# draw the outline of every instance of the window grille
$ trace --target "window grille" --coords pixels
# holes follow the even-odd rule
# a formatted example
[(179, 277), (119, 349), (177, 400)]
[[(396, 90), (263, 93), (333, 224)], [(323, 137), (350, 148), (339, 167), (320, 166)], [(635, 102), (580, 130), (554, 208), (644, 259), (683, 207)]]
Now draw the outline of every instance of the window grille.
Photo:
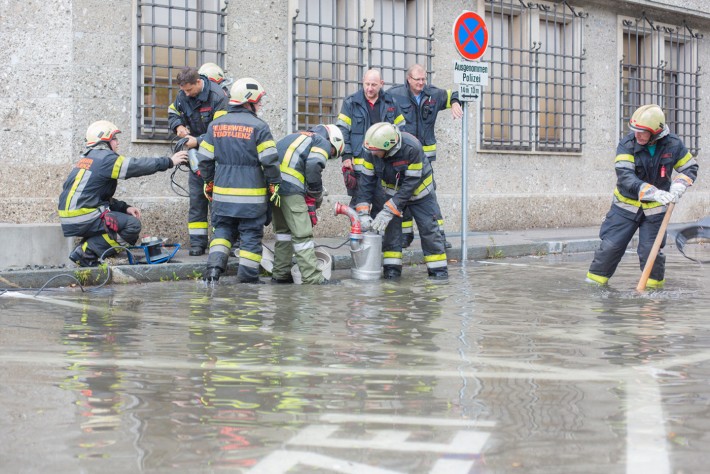
[(179, 70), (186, 66), (197, 67), (206, 62), (214, 62), (224, 69), (226, 51), (225, 12), (228, 0), (163, 0), (139, 1), (137, 10), (138, 32), (137, 70), (135, 107), (136, 139), (167, 140), (172, 132), (168, 129), (167, 108), (174, 100), (180, 90), (174, 80)]
[(576, 10), (565, 1), (550, 3), (539, 3), (504, 0), (486, 0), (486, 21), (489, 31), (488, 61), (489, 67), (489, 85), (482, 90), (481, 108), (482, 118), (479, 130), (481, 150), (555, 153), (564, 152), (581, 153), (584, 142), (584, 77), (583, 64), (585, 53), (582, 42), (583, 21), (587, 14)]
[(701, 35), (692, 31), (684, 21), (679, 27), (656, 24), (644, 14), (638, 19), (622, 19), (623, 39), (623, 49), (620, 64), (620, 120), (619, 129), (620, 137), (628, 133), (628, 122), (632, 114), (639, 106), (652, 103), (660, 105), (664, 110), (670, 130), (681, 138), (690, 152), (696, 156), (699, 151), (699, 116), (700, 112), (698, 46)]
[(380, 69), (386, 88), (404, 82), (406, 67), (418, 61), (431, 71), (433, 30), (430, 26), (431, 0), (297, 0), (298, 7), (292, 20), (293, 48), (292, 58), (293, 104), (292, 130), (307, 129), (321, 123), (335, 123), (344, 98), (360, 89), (362, 77), (368, 68)]

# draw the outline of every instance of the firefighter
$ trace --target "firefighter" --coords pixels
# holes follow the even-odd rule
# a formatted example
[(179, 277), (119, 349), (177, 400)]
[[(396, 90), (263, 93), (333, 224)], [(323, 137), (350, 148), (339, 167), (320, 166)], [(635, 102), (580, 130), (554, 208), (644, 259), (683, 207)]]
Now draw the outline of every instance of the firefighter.
[[(169, 107), (168, 114), (169, 127), (179, 138), (190, 137), (186, 144), (187, 148), (198, 148), (210, 122), (225, 113), (228, 103), (228, 98), (223, 89), (217, 84), (211, 81), (204, 75), (200, 75), (195, 68), (185, 67), (177, 74), (176, 81), (181, 89), (175, 100)], [(189, 189), (189, 199), (188, 230), (190, 242), (189, 255), (195, 256), (203, 255), (208, 244), (208, 219), (209, 203), (203, 193), (203, 181), (197, 174), (196, 163), (191, 163), (191, 172), (188, 179)]]
[(198, 154), (198, 167), (204, 182), (204, 193), (212, 202), (212, 215), (214, 232), (210, 247), (205, 281), (216, 282), (226, 269), (230, 250), (238, 233), (241, 238), (237, 279), (243, 283), (262, 283), (258, 278), (262, 252), (263, 227), (267, 224), (270, 199), (277, 207), (280, 203), (279, 188), (281, 181), (278, 152), (269, 125), (256, 116), (263, 104), (264, 88), (253, 78), (241, 78), (231, 86), (228, 113), (214, 120), (209, 126), (200, 146)]
[[(362, 146), (365, 133), (372, 124), (380, 122), (389, 122), (401, 128), (404, 124), (404, 117), (399, 107), (392, 96), (382, 90), (384, 83), (378, 70), (370, 69), (364, 75), (362, 80), (363, 88), (345, 98), (338, 117), (337, 126), (341, 129), (345, 143), (345, 147), (342, 157), (342, 169), (347, 193), (351, 198), (350, 207), (354, 206), (356, 202), (354, 198), (358, 179), (363, 170)], [(376, 197), (373, 208), (373, 213), (377, 212), (386, 198), (380, 194)]]
[(320, 207), (323, 195), (322, 173), (329, 158), (339, 158), (344, 148), (343, 135), (335, 124), (319, 125), (308, 131), (293, 133), (278, 141), (277, 146), (280, 161), (282, 183), (279, 192), (281, 199), (280, 207), (272, 206), (275, 239), (274, 262), (271, 280), (275, 283), (294, 283), (291, 273), (292, 259), (295, 252), (296, 262), (301, 274), (303, 284), (323, 284), (336, 283), (336, 280), (327, 280), (318, 268), (313, 237), (313, 228), (317, 223), (316, 210)]
[[(390, 279), (401, 277), (402, 267), (402, 232), (401, 221), (403, 208), (409, 207), (419, 229), (424, 257), (430, 279), (447, 279), (448, 275), (445, 243), (438, 224), (441, 216), (435, 193), (435, 186), (431, 166), (424, 153), (421, 143), (411, 134), (399, 131), (393, 124), (382, 122), (370, 127), (365, 134), (363, 148), (364, 171), (359, 179), (356, 209), (363, 227), (380, 233), (384, 232), (383, 245), (383, 278)], [(381, 183), (388, 198), (382, 210), (372, 219), (368, 213), (377, 184)]]
[(123, 247), (136, 244), (141, 230), (141, 210), (122, 201), (113, 198), (119, 179), (126, 179), (153, 174), (187, 162), (187, 151), (179, 151), (170, 158), (130, 158), (118, 154), (118, 135), (120, 131), (112, 122), (101, 120), (91, 124), (86, 131), (86, 149), (64, 183), (59, 199), (58, 212), (63, 232), (66, 237), (81, 237), (81, 242), (70, 254), (69, 259), (81, 267), (95, 267), (103, 258), (116, 255)]
[[(663, 110), (656, 104), (640, 106), (634, 113), (629, 122), (631, 132), (618, 142), (615, 164), (617, 183), (611, 206), (600, 229), (601, 244), (595, 254), (587, 275), (587, 281), (605, 286), (614, 273), (637, 229), (639, 230), (638, 255), (642, 271), (645, 265), (669, 204), (678, 201), (688, 187), (693, 184), (697, 176), (698, 164), (679, 137), (669, 131)], [(647, 288), (662, 288), (665, 280), (665, 256), (659, 251), (647, 283)], [(665, 236), (660, 248), (665, 246)]]
[[(405, 125), (402, 130), (411, 133), (422, 143), (425, 154), (432, 165), (436, 158), (436, 147), (435, 124), (439, 112), (451, 108), (453, 118), (458, 119), (463, 116), (463, 111), (458, 98), (458, 92), (442, 89), (426, 83), (426, 70), (422, 65), (414, 64), (407, 69), (406, 83), (392, 87), (388, 91), (394, 98), (399, 105), (405, 118)], [(403, 248), (407, 248), (412, 242), (414, 237), (412, 219), (410, 213), (405, 209), (403, 221)], [(452, 247), (445, 237), (442, 218), (440, 226), (445, 239), (447, 249)]]

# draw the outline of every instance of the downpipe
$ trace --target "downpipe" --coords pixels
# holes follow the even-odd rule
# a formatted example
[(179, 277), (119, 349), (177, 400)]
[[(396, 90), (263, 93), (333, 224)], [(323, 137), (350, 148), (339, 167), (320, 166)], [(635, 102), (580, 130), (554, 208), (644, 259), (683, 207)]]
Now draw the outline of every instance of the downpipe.
[(335, 215), (345, 215), (349, 217), (351, 222), (350, 235), (350, 248), (353, 265), (351, 272), (354, 279), (363, 280), (377, 280), (381, 278), (382, 258), (382, 236), (376, 233), (369, 232), (363, 233), (359, 219), (356, 212), (350, 207), (336, 201), (335, 206)]

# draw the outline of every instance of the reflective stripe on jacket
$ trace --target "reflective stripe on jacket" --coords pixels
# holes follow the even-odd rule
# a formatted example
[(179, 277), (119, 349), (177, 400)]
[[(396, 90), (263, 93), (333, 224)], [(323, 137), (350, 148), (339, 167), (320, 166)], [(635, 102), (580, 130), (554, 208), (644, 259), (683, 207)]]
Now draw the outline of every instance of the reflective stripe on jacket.
[(432, 193), (435, 188), (431, 165), (426, 157), (418, 140), (411, 134), (402, 131), (402, 142), (397, 151), (391, 156), (386, 156), (382, 159), (375, 158), (372, 154), (366, 151), (362, 159), (363, 163), (356, 196), (356, 203), (372, 203), (375, 195), (375, 186), (381, 185), (396, 206), (398, 210), (402, 211), (408, 202), (419, 200)]
[(437, 116), (440, 111), (451, 108), (452, 102), (458, 102), (458, 92), (453, 92), (449, 90), (440, 89), (434, 86), (426, 85), (422, 91), (419, 105), (406, 82), (405, 84), (392, 87), (388, 91), (394, 98), (402, 110), (406, 123), (403, 130), (415, 136), (421, 143), (426, 156), (431, 161), (436, 161), (436, 148), (435, 125)]
[(100, 144), (89, 150), (80, 158), (64, 183), (59, 199), (58, 212), (63, 231), (65, 236), (81, 236), (88, 224), (98, 217), (104, 209), (125, 213), (129, 206), (125, 202), (113, 199), (117, 184), (117, 180), (149, 175), (166, 170), (172, 166), (171, 158), (163, 157), (155, 159), (149, 158), (131, 158), (115, 153), (104, 144)]
[(641, 208), (646, 216), (666, 212), (666, 206), (654, 201), (648, 202), (639, 201), (639, 192), (644, 185), (650, 184), (661, 190), (668, 191), (673, 180), (673, 172), (684, 175), (685, 181), (691, 183), (697, 178), (698, 164), (677, 135), (671, 133), (657, 141), (653, 157), (646, 146), (638, 144), (633, 133), (629, 133), (618, 143), (615, 164), (617, 180), (613, 204), (627, 212), (636, 215)]
[(199, 144), (209, 125), (214, 119), (226, 113), (229, 99), (221, 87), (201, 74), (200, 78), (206, 86), (196, 97), (188, 97), (183, 91), (179, 92), (175, 100), (168, 108), (168, 122), (169, 128), (173, 133), (179, 125), (183, 125), (189, 128), (192, 136), (196, 137)]
[(267, 185), (281, 183), (278, 154), (269, 126), (248, 109), (242, 106), (230, 106), (229, 113), (214, 120), (209, 126), (198, 151), (198, 164), (201, 175), (206, 182), (214, 181), (213, 200), (213, 213), (228, 217), (253, 218), (265, 214), (268, 208)]
[[(362, 146), (366, 130), (372, 125), (369, 112), (369, 104), (362, 90), (347, 97), (343, 103), (336, 125), (341, 129), (344, 139), (343, 160), (347, 155), (356, 158), (363, 156)], [(392, 123), (400, 128), (404, 126), (405, 120), (399, 105), (389, 93), (380, 90), (379, 103), (381, 121)]]
[(329, 151), (331, 147), (329, 140), (315, 132), (299, 132), (288, 135), (276, 143), (279, 156), (282, 183), (279, 193), (283, 195), (305, 194), (308, 190), (312, 196), (317, 197), (322, 193), (322, 172), (330, 155)]

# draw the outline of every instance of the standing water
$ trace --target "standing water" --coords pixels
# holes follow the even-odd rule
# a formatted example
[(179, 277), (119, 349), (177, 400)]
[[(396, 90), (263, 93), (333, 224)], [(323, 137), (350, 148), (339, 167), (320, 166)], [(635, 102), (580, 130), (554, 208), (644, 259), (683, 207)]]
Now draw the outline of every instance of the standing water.
[(38, 297), (7, 293), (0, 297), (0, 472), (107, 473), (119, 472), (384, 473), (686, 473), (707, 471), (710, 438), (710, 338), (708, 270), (671, 252), (668, 257), (666, 290), (640, 294), (634, 291), (640, 272), (631, 255), (624, 260), (609, 288), (592, 287), (582, 282), (592, 255), (491, 260), (450, 267), (449, 282), (430, 282), (423, 267), (406, 267), (401, 282), (356, 281), (343, 272), (344, 282), (338, 286), (243, 285), (228, 277), (213, 289), (194, 281), (104, 287), (91, 294), (70, 290), (42, 292)]

